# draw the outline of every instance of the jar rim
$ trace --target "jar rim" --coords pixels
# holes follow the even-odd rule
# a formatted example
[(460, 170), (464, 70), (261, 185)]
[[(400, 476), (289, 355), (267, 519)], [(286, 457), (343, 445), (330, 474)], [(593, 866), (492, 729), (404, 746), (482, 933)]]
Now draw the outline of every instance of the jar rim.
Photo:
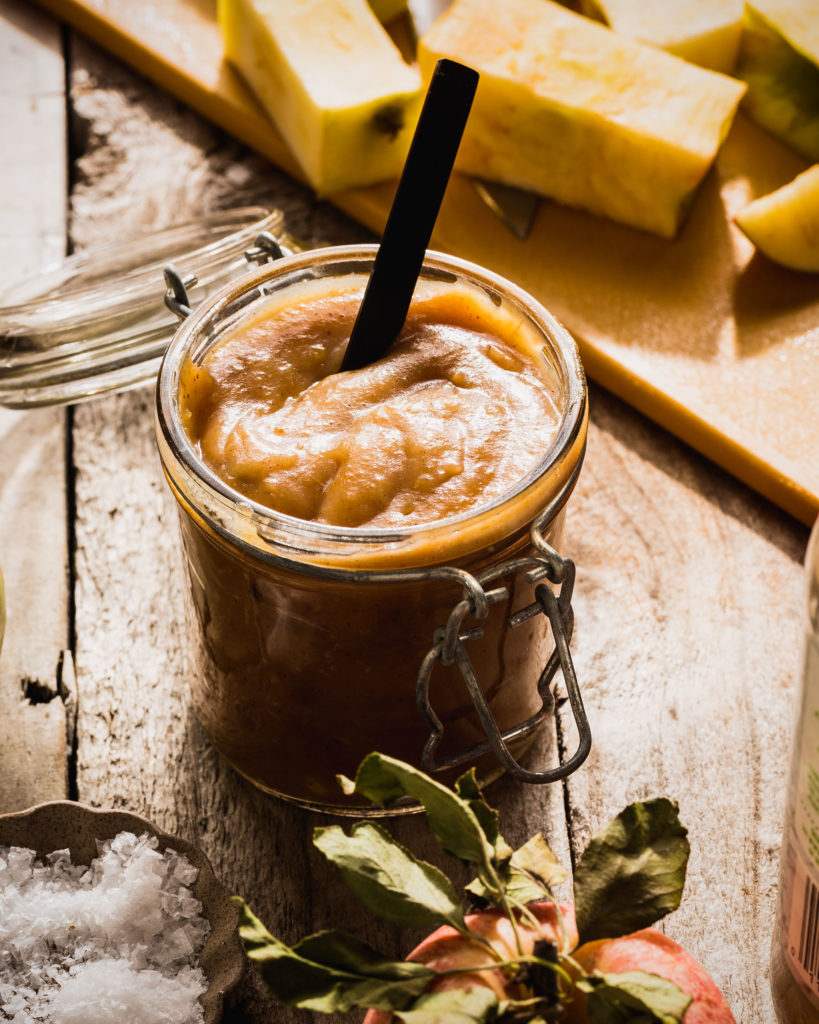
[[(585, 376), (575, 341), (566, 328), (533, 297), (512, 282), (476, 264), (428, 249), (421, 272), (455, 272), (469, 283), (499, 292), (523, 309), (549, 343), (548, 359), (558, 374), (564, 395), (556, 432), (539, 462), (508, 490), (489, 503), (444, 519), (386, 528), (339, 526), (300, 519), (259, 504), (231, 487), (205, 464), (182, 424), (178, 400), (178, 378), (181, 365), (194, 346), (203, 327), (241, 297), (259, 289), (259, 300), (266, 296), (260, 287), (275, 279), (306, 268), (361, 260), (363, 271), (379, 249), (376, 244), (355, 244), (315, 249), (277, 259), (223, 287), (182, 322), (166, 352), (159, 371), (156, 393), (157, 435), (187, 475), (195, 480), (213, 500), (251, 516), (259, 533), (279, 531), (305, 543), (326, 541), (334, 545), (352, 544), (363, 546), (393, 544), (415, 538), (427, 532), (454, 529), (482, 514), (493, 513), (521, 495), (575, 446), (586, 422), (587, 400)], [(573, 473), (567, 487), (560, 488), (561, 505), (571, 490), (577, 473)], [(161, 450), (165, 472), (171, 471)]]

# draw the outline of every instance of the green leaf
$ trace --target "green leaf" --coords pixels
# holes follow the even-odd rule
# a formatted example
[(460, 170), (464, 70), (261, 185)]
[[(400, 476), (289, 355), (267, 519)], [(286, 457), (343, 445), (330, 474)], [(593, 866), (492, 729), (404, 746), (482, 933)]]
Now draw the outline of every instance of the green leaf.
[(578, 865), (574, 877), (574, 899), (580, 943), (627, 934), (648, 926), (678, 907), (681, 899), (690, 847), (686, 837), (687, 831), (679, 821), (677, 805), (664, 798), (632, 804), (591, 840)]
[[(509, 902), (518, 906), (537, 901), (553, 899), (552, 888), (567, 878), (567, 872), (558, 862), (553, 852), (542, 834), (538, 833), (512, 854), (508, 861), (501, 869), (501, 876)], [(467, 891), (484, 900), (491, 898), (480, 880), (476, 879), (466, 887)]]
[(397, 1011), (396, 1015), (408, 1024), (485, 1024), (495, 1018), (498, 1008), (497, 996), (489, 989), (484, 987), (475, 987), (467, 989), (453, 989), (421, 995), (408, 1010)]
[(364, 943), (341, 933), (330, 931), (307, 937), (292, 948), (270, 935), (241, 899), (233, 898), (240, 909), (239, 932), (249, 958), (253, 960), (274, 997), (287, 1004), (324, 1013), (344, 1013), (356, 1007), (394, 1011), (407, 1007), (422, 993), (436, 973), (423, 965), (406, 961), (394, 962), (386, 960)]
[(260, 920), (253, 913), (242, 898), (234, 895), (230, 900), (239, 908), (239, 933), (248, 954), (277, 941), (267, 930)]
[(444, 785), (433, 780), (422, 772), (403, 762), (378, 753), (372, 753), (366, 757), (359, 767), (354, 786), (354, 792), (365, 796), (375, 803), (391, 806), (403, 797), (408, 796), (420, 802), (426, 810), (428, 823), (438, 840), (446, 851), (462, 861), (477, 865), (480, 875), (492, 877), (495, 872), (493, 860), (494, 850), (487, 837), (470, 804)]
[(677, 986), (666, 979), (640, 971), (618, 974), (603, 974), (578, 980), (577, 987), (587, 995), (588, 1024), (676, 1024), (680, 1024), (692, 999)]
[(338, 825), (314, 830), (314, 844), (328, 859), (339, 867), (348, 885), (365, 906), (382, 917), (399, 925), (432, 928), (448, 923), (460, 931), (466, 931), (463, 910), (455, 888), (446, 876), (434, 866), (416, 858), (393, 838), (385, 829), (374, 823), (361, 822), (354, 825), (349, 836)]

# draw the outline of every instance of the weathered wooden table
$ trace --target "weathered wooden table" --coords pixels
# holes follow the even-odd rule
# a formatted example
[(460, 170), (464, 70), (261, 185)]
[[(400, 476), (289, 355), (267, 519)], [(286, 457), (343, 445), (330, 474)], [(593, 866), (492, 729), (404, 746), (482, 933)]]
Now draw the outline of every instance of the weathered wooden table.
[[(577, 562), (575, 657), (595, 740), (591, 758), (565, 786), (525, 788), (504, 780), (489, 790), (511, 842), (543, 829), (566, 864), (594, 830), (633, 798), (667, 794), (677, 799), (693, 845), (684, 906), (662, 926), (710, 969), (742, 1024), (773, 1024), (767, 976), (793, 692), (800, 641), (801, 565), (807, 530), (599, 388), (591, 387), (590, 449), (568, 519), (566, 550)], [(261, 795), (216, 756), (191, 715), (178, 637), (183, 581), (173, 505), (154, 449), (151, 387), (75, 407), (0, 414), (0, 562), (6, 577), (8, 628), (0, 665), (0, 812), (66, 796), (96, 806), (127, 808), (200, 845), (227, 886), (245, 896), (273, 931), (289, 941), (324, 926), (343, 926), (395, 954), (406, 952), (418, 937), (364, 919), (309, 840), (319, 818)], [(368, 235), (280, 173), (24, 0), (0, 0), (0, 111), (5, 153), (0, 169), (0, 283), (5, 286), (66, 252), (231, 205), (261, 201), (284, 209), (292, 232), (308, 240), (355, 241)], [(306, 1020), (304, 1013), (275, 1007), (250, 973), (230, 1002), (226, 1020)], [(418, 818), (394, 823), (402, 841), (435, 860)]]

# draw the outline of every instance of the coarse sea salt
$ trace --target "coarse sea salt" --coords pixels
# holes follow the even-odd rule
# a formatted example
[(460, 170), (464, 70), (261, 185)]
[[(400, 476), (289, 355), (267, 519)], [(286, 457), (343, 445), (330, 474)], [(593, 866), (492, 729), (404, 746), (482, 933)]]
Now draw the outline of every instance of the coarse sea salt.
[(124, 832), (98, 846), (99, 853), (90, 866), (72, 865), (68, 851), (54, 851), (40, 863), (30, 849), (0, 846), (0, 1020), (15, 1024), (199, 1024), (204, 1018), (199, 998), (207, 989), (207, 980), (197, 961), (210, 929), (199, 902), (190, 890), (199, 870), (175, 850), (158, 851), (155, 837)]

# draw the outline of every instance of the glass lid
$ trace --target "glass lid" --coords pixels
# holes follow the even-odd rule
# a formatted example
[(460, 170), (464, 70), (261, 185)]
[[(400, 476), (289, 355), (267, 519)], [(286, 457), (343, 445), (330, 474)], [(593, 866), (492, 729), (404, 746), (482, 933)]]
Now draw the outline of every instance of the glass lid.
[(291, 248), (298, 247), (283, 236), (283, 214), (263, 207), (246, 207), (215, 213), (199, 220), (77, 254), (0, 294), (0, 405), (17, 408), (75, 403), (107, 392), (132, 388), (155, 377), (165, 350), (179, 324), (164, 304), (164, 266), (174, 264), (187, 282), (193, 275), (197, 283), (188, 285), (188, 293), (196, 304), (248, 269), (246, 254), (261, 233), (271, 233)]

